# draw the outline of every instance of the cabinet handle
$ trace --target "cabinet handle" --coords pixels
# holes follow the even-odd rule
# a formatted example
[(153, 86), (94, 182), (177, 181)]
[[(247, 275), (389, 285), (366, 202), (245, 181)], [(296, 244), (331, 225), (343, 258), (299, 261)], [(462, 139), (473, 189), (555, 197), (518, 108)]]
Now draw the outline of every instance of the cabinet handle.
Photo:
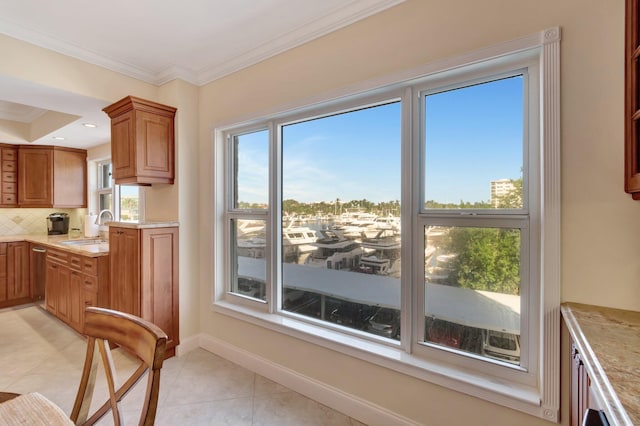
[(34, 252), (41, 253), (45, 253), (47, 249), (38, 247), (33, 247), (32, 250)]

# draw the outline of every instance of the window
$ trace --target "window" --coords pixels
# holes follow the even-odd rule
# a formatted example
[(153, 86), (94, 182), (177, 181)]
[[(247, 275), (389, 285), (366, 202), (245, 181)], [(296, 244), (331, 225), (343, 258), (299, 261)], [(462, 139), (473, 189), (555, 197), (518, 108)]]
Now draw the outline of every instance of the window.
[[(424, 330), (420, 332), (420, 346), (450, 349), (492, 360), (504, 361), (528, 370), (527, 357), (518, 350), (506, 350), (502, 354), (497, 347), (487, 345), (488, 337), (497, 332), (520, 340), (522, 326), (530, 321), (521, 310), (522, 301), (527, 299), (528, 284), (537, 281), (537, 276), (528, 275), (529, 265), (536, 262), (530, 251), (531, 208), (535, 213), (537, 202), (527, 199), (530, 168), (536, 170), (534, 158), (525, 159), (529, 144), (529, 135), (525, 132), (529, 119), (527, 106), (538, 98), (528, 91), (529, 77), (525, 70), (432, 90), (427, 86), (421, 93), (421, 130), (420, 147), (423, 153), (424, 201), (417, 216), (423, 238), (420, 252), (424, 254), (424, 288), (415, 292), (417, 299), (424, 302), (420, 310), (425, 315)], [(449, 324), (449, 328), (439, 327), (435, 333), (431, 325), (439, 320)], [(475, 111), (461, 119), (460, 111)]]
[[(142, 201), (143, 187), (134, 186), (114, 185), (112, 177), (112, 164), (110, 160), (97, 162), (97, 188), (96, 192), (98, 212), (106, 209), (112, 211), (115, 220), (125, 222), (139, 222), (144, 216), (142, 211), (144, 206)], [(115, 206), (113, 200), (116, 200)]]
[[(543, 329), (558, 319), (557, 233), (560, 215), (542, 208), (557, 203), (558, 181), (549, 177), (558, 171), (557, 127), (548, 126), (546, 134), (539, 133), (544, 119), (558, 120), (549, 106), (557, 92), (541, 97), (541, 87), (558, 87), (549, 67), (540, 72), (540, 56), (545, 49), (532, 37), (531, 47), (481, 60), (482, 54), (444, 72), (434, 71), (333, 101), (251, 121), (250, 125), (225, 128), (216, 151), (224, 160), (216, 196), (217, 222), (225, 238), (217, 239), (214, 254), (220, 271), (215, 275), (215, 309), (274, 327), (344, 352), (515, 408), (550, 419), (557, 418), (558, 400), (548, 389), (559, 385), (554, 373), (558, 335)], [(542, 318), (540, 312), (554, 310), (548, 318)], [(545, 67), (558, 65), (550, 60)]]
[[(399, 222), (401, 131), (401, 105), (397, 100), (306, 120), (291, 122), (280, 126), (282, 173), (281, 187), (282, 201), (282, 233), (279, 246), (282, 284), (278, 290), (283, 301), (281, 310), (398, 340), (399, 326), (392, 332), (381, 322), (388, 319), (379, 312), (382, 306), (397, 312), (400, 308), (400, 253), (401, 243), (400, 228), (393, 229), (377, 226), (373, 218), (394, 216)], [(305, 297), (296, 297), (301, 291)]]
[(105, 209), (113, 211), (113, 196), (112, 165), (110, 161), (104, 161), (97, 164), (97, 170), (98, 174), (97, 185), (98, 211), (106, 210)]

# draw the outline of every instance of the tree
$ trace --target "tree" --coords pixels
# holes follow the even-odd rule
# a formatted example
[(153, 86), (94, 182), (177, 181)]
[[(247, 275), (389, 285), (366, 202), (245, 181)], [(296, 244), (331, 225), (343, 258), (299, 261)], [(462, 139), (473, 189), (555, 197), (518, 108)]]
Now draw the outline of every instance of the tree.
[(449, 276), (450, 282), (457, 283), (460, 287), (509, 294), (518, 295), (520, 288), (520, 234), (516, 229), (453, 227), (449, 233), (449, 239), (445, 246), (446, 250), (457, 255), (452, 264), (452, 271)]

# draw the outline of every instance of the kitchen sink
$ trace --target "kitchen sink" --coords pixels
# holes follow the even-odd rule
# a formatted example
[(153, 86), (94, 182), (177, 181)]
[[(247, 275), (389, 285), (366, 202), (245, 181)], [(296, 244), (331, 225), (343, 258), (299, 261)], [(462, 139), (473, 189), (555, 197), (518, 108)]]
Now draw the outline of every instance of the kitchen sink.
[(77, 240), (70, 240), (60, 241), (59, 244), (72, 246), (85, 245), (90, 245), (103, 244), (108, 243), (108, 240), (100, 239), (79, 239)]

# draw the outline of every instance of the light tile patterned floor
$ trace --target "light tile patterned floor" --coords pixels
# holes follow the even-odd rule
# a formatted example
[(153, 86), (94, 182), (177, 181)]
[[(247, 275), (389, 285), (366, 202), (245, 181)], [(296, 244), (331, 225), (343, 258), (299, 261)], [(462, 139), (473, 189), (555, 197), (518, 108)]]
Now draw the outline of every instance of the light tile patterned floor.
[[(200, 348), (184, 356), (170, 358), (164, 363), (161, 375), (161, 386), (156, 424), (189, 426), (194, 425), (279, 425), (328, 425), (363, 426), (361, 423)], [(31, 305), (27, 307), (0, 309), (0, 390), (21, 393), (38, 391), (56, 403), (67, 413), (71, 411), (80, 376), (86, 348), (86, 341), (71, 329), (38, 307)], [(123, 402), (126, 424), (137, 424), (138, 413), (135, 409), (144, 393), (144, 379)], [(135, 367), (130, 357), (116, 350), (115, 361), (121, 375)], [(96, 385), (96, 399), (107, 398), (101, 374)], [(109, 413), (100, 424), (109, 425), (112, 421)]]

